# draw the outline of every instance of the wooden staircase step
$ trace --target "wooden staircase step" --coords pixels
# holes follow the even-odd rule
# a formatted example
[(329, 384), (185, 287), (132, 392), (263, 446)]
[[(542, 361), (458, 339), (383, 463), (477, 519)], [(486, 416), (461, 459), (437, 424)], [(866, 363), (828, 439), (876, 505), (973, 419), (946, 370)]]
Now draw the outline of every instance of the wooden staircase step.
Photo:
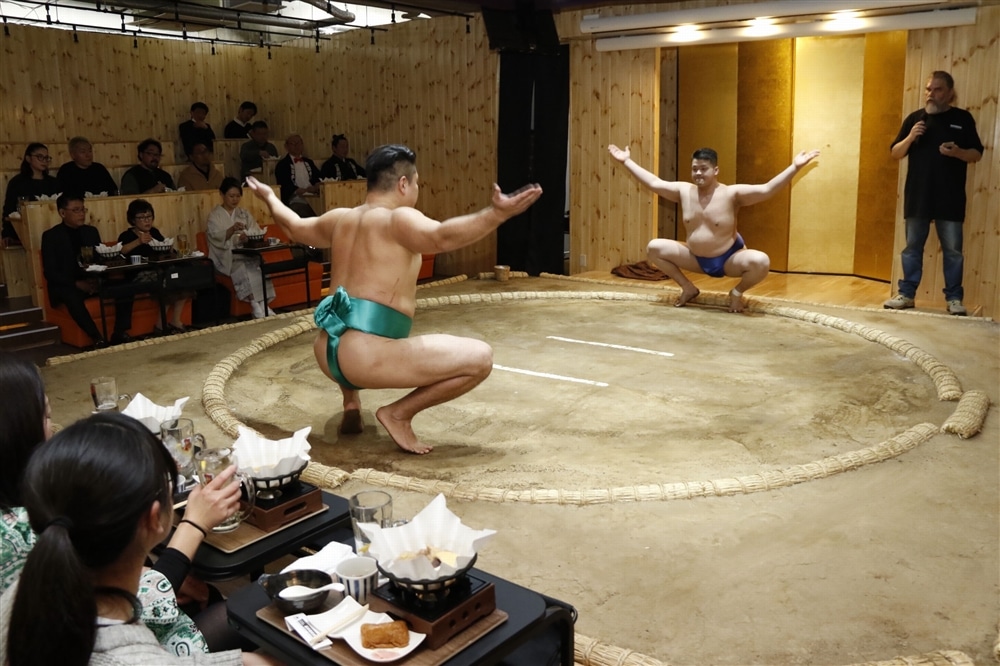
[(41, 309), (33, 305), (31, 298), (26, 296), (0, 300), (0, 333), (4, 329), (10, 327), (41, 322), (43, 318), (43, 313)]
[(11, 327), (0, 330), (0, 349), (11, 351), (21, 350), (36, 347), (59, 344), (61, 339), (59, 327), (44, 321), (39, 321), (33, 323)]

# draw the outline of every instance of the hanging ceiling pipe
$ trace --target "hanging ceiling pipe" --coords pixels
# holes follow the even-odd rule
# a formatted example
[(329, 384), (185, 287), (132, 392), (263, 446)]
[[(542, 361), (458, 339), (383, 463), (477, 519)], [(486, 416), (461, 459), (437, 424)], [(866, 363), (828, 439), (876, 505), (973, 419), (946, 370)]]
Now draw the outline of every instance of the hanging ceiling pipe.
[(116, 7), (152, 13), (164, 13), (173, 10), (187, 16), (212, 20), (219, 22), (234, 21), (241, 25), (252, 24), (303, 30), (344, 24), (354, 20), (354, 15), (348, 12), (337, 12), (341, 16), (317, 21), (252, 12), (231, 10), (219, 7), (211, 7), (192, 3), (178, 2), (164, 3), (157, 0), (116, 0)]

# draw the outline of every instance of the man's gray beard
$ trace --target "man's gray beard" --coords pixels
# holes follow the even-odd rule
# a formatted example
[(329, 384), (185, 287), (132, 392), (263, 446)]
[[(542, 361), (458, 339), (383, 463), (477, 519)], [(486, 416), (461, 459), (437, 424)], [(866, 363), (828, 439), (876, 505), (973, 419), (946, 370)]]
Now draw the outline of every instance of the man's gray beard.
[(943, 108), (933, 101), (927, 101), (924, 108), (927, 114), (933, 115), (942, 113), (948, 109), (947, 106)]

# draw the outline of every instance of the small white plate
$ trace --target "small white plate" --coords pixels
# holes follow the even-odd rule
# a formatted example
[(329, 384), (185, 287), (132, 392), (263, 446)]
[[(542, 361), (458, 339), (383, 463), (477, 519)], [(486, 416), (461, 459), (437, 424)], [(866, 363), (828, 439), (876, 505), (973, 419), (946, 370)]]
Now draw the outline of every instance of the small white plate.
[(404, 657), (409, 654), (419, 646), (425, 638), (425, 634), (409, 631), (409, 644), (403, 648), (386, 648), (368, 649), (363, 647), (361, 635), (361, 624), (379, 624), (393, 621), (391, 617), (384, 613), (375, 613), (369, 610), (361, 619), (350, 625), (341, 632), (331, 637), (344, 639), (351, 648), (362, 657), (373, 662), (385, 663), (395, 661)]

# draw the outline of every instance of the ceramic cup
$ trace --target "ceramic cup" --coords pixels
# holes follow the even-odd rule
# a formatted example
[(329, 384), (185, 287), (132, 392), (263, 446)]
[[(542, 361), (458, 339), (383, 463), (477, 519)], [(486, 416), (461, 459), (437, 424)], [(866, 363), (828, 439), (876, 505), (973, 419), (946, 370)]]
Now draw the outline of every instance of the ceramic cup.
[(344, 593), (354, 598), (359, 604), (363, 605), (367, 603), (370, 595), (376, 588), (378, 583), (378, 570), (376, 561), (372, 558), (361, 556), (351, 556), (338, 563), (335, 569), (335, 574), (344, 586)]
[(510, 277), (510, 267), (507, 265), (495, 265), (494, 268), (495, 279), (499, 282), (507, 282)]
[(355, 539), (355, 550), (360, 555), (366, 555), (370, 545), (370, 538), (359, 528), (358, 523), (374, 523), (382, 527), (390, 527), (392, 523), (392, 496), (383, 491), (363, 491), (352, 496), (349, 500), (349, 508)]
[(131, 264), (141, 264), (142, 262), (142, 256), (140, 255), (132, 255), (131, 257), (130, 255), (130, 260)]

